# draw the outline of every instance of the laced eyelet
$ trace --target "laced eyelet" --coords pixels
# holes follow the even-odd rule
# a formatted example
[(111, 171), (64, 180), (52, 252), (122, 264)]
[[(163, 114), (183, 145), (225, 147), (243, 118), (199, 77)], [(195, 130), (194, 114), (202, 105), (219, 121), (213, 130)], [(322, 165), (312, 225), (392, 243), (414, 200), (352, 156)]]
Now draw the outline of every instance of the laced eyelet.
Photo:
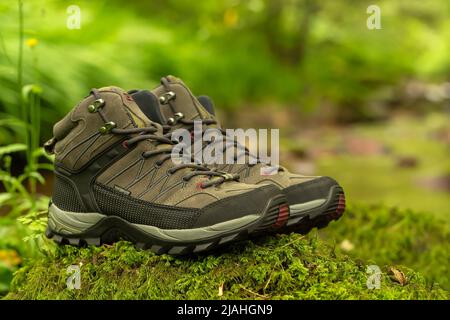
[(180, 112), (178, 112), (174, 114), (174, 117), (172, 117), (168, 118), (167, 123), (167, 124), (172, 126), (173, 125), (177, 123), (180, 119), (184, 118), (184, 114)]
[(158, 160), (158, 161), (155, 162), (155, 166), (159, 168), (160, 167), (162, 166), (162, 162)]
[(162, 104), (167, 104), (168, 102), (176, 97), (176, 94), (172, 91), (168, 91), (159, 97), (159, 102)]
[(176, 124), (175, 123), (175, 119), (172, 117), (170, 117), (169, 119), (168, 117), (167, 124), (172, 125)]
[(143, 159), (147, 159), (148, 158), (145, 154), (145, 152), (143, 152), (142, 151), (141, 156)]
[(229, 173), (226, 173), (222, 174), (222, 176), (224, 180), (222, 181), (232, 181), (238, 179), (239, 177), (234, 174)]
[(99, 129), (99, 133), (103, 135), (109, 133), (112, 129), (116, 128), (116, 124), (113, 122), (111, 121), (106, 123), (101, 127)]
[(97, 112), (97, 110), (105, 105), (105, 101), (103, 99), (99, 98), (99, 99), (94, 100), (94, 102), (88, 106), (88, 112), (93, 113)]
[(127, 140), (124, 140), (122, 143), (122, 147), (126, 149), (129, 149), (129, 145)]

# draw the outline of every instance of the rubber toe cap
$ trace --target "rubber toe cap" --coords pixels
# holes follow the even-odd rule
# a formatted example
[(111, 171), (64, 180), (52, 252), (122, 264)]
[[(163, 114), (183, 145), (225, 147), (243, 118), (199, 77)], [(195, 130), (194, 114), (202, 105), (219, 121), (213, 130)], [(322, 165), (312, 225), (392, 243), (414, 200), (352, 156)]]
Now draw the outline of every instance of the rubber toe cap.
[(339, 186), (338, 182), (332, 178), (324, 176), (305, 182), (296, 184), (288, 187), (283, 190), (284, 195), (285, 194), (290, 205), (299, 203), (303, 203), (319, 199), (324, 199), (328, 198), (331, 189), (335, 186)]
[(281, 194), (280, 189), (272, 185), (265, 185), (258, 188), (242, 194), (225, 198), (210, 204), (203, 208), (202, 208), (197, 220), (193, 228), (209, 226), (249, 215), (255, 215), (262, 214), (265, 210), (270, 199)]

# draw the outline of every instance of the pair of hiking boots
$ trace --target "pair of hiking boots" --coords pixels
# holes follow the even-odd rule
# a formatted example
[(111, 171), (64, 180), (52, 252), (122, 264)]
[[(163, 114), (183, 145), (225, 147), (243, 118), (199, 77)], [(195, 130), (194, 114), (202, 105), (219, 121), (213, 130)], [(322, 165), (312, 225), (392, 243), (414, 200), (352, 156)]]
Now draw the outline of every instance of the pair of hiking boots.
[(294, 232), (306, 233), (314, 227), (322, 227), (341, 216), (345, 208), (345, 200), (343, 190), (336, 181), (328, 177), (303, 176), (291, 173), (279, 166), (275, 174), (261, 175), (261, 169), (265, 166), (262, 162), (252, 163), (248, 160), (253, 156), (244, 147), (224, 135), (225, 147), (244, 150), (245, 163), (212, 165), (171, 161), (171, 152), (178, 142), (171, 139), (170, 134), (178, 128), (192, 130), (196, 119), (202, 121), (203, 129), (212, 128), (221, 129), (216, 118), (212, 101), (207, 96), (195, 97), (181, 80), (169, 75), (161, 79), (161, 85), (153, 90), (134, 90), (126, 92), (116, 86), (95, 89), (54, 126), (52, 139), (45, 144), (46, 151), (55, 155), (55, 178), (53, 194), (49, 209), (47, 236), (60, 243), (75, 245), (99, 245), (123, 239), (133, 242), (138, 247), (152, 250), (157, 253), (183, 254), (200, 252), (255, 235), (277, 232)]

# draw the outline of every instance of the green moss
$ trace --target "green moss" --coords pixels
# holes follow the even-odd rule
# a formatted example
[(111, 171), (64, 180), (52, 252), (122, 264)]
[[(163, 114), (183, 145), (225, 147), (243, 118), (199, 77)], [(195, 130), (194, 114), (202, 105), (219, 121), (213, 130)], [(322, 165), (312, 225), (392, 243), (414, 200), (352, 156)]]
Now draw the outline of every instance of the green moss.
[[(388, 266), (381, 265), (381, 289), (367, 289), (367, 265), (372, 263), (355, 260), (343, 254), (313, 233), (306, 237), (296, 234), (274, 236), (238, 243), (211, 254), (185, 257), (158, 256), (148, 251), (135, 249), (132, 245), (126, 242), (119, 242), (112, 246), (78, 248), (67, 246), (58, 247), (53, 253), (31, 260), (15, 274), (10, 293), (5, 298), (10, 299), (254, 299), (441, 299), (449, 299), (449, 294), (437, 285), (432, 283), (420, 274), (406, 267), (398, 267), (405, 275), (408, 281), (403, 287), (388, 276)], [(81, 290), (70, 290), (66, 288), (66, 270), (69, 265), (81, 263)], [(220, 286), (223, 286), (223, 296), (218, 295)], [(350, 219), (346, 223), (352, 223)]]
[[(344, 252), (354, 258), (362, 259), (366, 261), (373, 261), (380, 265), (387, 264), (397, 264), (406, 265), (421, 273), (430, 282), (438, 282), (445, 290), (450, 290), (449, 272), (448, 267), (450, 259), (450, 229), (447, 220), (441, 219), (425, 212), (417, 212), (410, 210), (401, 210), (379, 206), (363, 206), (359, 205), (348, 208), (343, 218), (337, 223), (333, 223), (327, 228), (322, 230), (320, 234), (322, 238), (335, 243), (337, 252)], [(353, 245), (353, 249), (349, 251), (344, 251), (342, 243), (345, 239)]]

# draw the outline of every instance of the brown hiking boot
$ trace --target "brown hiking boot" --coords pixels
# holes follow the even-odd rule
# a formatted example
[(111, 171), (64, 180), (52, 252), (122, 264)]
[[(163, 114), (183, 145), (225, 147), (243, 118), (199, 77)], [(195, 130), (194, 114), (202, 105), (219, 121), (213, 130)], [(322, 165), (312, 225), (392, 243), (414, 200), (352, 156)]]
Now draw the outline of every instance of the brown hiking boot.
[(207, 250), (229, 242), (244, 238), (248, 234), (261, 231), (271, 226), (277, 227), (287, 221), (288, 209), (284, 195), (274, 186), (256, 186), (236, 182), (238, 175), (214, 172), (202, 165), (191, 163), (174, 163), (170, 157), (174, 143), (162, 135), (162, 127), (147, 118), (129, 95), (115, 86), (94, 90), (53, 127), (54, 137), (44, 145), (47, 151), (55, 154), (55, 185), (49, 209), (47, 236), (59, 242), (75, 245), (111, 243), (120, 239), (128, 240), (143, 248), (149, 248), (156, 253), (182, 254)]
[[(225, 141), (226, 147), (245, 150), (245, 164), (221, 164), (209, 166), (216, 170), (240, 175), (240, 181), (256, 185), (269, 184), (277, 186), (286, 195), (290, 209), (290, 216), (287, 224), (281, 231), (294, 231), (307, 234), (313, 227), (325, 227), (330, 221), (340, 219), (345, 209), (345, 197), (342, 187), (333, 179), (329, 177), (306, 176), (290, 173), (285, 167), (278, 167), (275, 175), (261, 175), (261, 169), (267, 166), (261, 163), (250, 164), (248, 160), (252, 155), (242, 146), (235, 141)], [(148, 117), (162, 125), (169, 134), (179, 128), (184, 128), (192, 131), (194, 126), (194, 120), (202, 120), (203, 130), (210, 128), (221, 128), (215, 116), (213, 104), (209, 97), (203, 96), (196, 98), (182, 81), (172, 76), (168, 76), (161, 79), (161, 85), (151, 91), (145, 90), (134, 90), (130, 92), (135, 100)], [(227, 136), (224, 140), (230, 140)]]

